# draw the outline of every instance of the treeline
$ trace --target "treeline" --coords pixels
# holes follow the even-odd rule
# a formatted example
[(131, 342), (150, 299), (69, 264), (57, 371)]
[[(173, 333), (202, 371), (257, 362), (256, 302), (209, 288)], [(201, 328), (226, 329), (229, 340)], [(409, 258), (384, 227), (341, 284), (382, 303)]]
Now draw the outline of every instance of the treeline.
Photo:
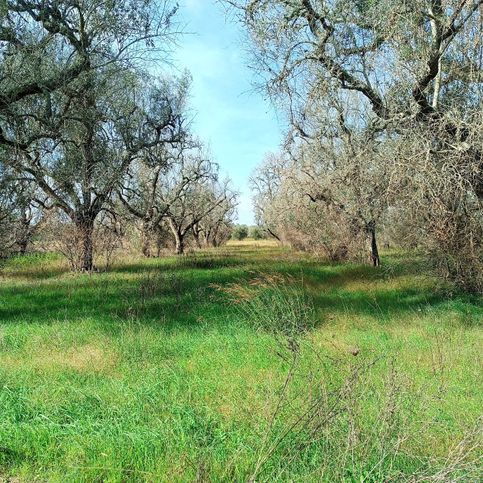
[(234, 240), (241, 241), (246, 239), (259, 240), (265, 239), (269, 237), (266, 231), (262, 227), (256, 226), (249, 226), (241, 224), (242, 225), (235, 225), (232, 231), (231, 238)]
[(282, 150), (269, 156), (252, 177), (258, 221), (273, 236), (298, 248), (323, 254), (334, 261), (366, 257), (368, 246), (371, 264), (380, 265), (379, 244), (381, 236), (388, 243), (424, 253), (431, 267), (466, 290), (479, 292), (483, 291), (483, 64), (482, 0), (412, 0), (403, 2), (390, 0), (339, 0), (332, 2), (309, 0), (226, 0), (248, 32), (253, 52), (253, 65), (266, 92), (287, 117), (290, 126)]
[(0, 256), (26, 251), (36, 236), (66, 254), (74, 270), (92, 271), (97, 256), (108, 258), (117, 245), (133, 231), (140, 232), (143, 253), (147, 256), (157, 254), (165, 246), (173, 245), (177, 253), (183, 253), (188, 242), (198, 245), (218, 245), (229, 239), (238, 195), (220, 177), (218, 168), (203, 145), (190, 131), (188, 103), (190, 75), (173, 75), (167, 68), (179, 27), (176, 21), (177, 2), (169, 0), (123, 0), (112, 2), (93, 0), (48, 1), (32, 0), (8, 0), (0, 3)]

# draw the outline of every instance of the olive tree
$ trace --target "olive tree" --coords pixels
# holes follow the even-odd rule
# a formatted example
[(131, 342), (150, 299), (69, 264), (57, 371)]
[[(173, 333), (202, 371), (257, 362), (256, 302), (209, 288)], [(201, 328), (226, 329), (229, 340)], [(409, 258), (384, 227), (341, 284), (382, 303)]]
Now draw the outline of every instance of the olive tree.
[(194, 142), (188, 138), (167, 150), (158, 151), (152, 162), (133, 163), (128, 177), (118, 193), (120, 199), (129, 212), (143, 222), (144, 235), (143, 252), (146, 256), (150, 256), (149, 235), (154, 234), (168, 226), (174, 239), (177, 254), (184, 254), (186, 237), (191, 234), (201, 236), (201, 223), (227, 200), (231, 195), (227, 186), (218, 182), (218, 168), (204, 151), (199, 142)]
[[(179, 120), (165, 94), (165, 85), (148, 78), (141, 69), (144, 60), (154, 60), (169, 42), (173, 34), (172, 18), (177, 8), (168, 2), (140, 1), (103, 2), (96, 0), (70, 2), (8, 2), (2, 21), (4, 36), (1, 54), (2, 80), (13, 94), (6, 96), (0, 114), (0, 142), (9, 152), (10, 165), (18, 172), (26, 174), (49, 198), (54, 207), (63, 211), (76, 227), (82, 252), (80, 269), (90, 271), (93, 267), (93, 231), (96, 218), (106, 207), (115, 188), (131, 163), (160, 144), (170, 141), (178, 135)], [(11, 31), (13, 36), (8, 38), (6, 31)], [(36, 40), (43, 39), (38, 48)]]
[(282, 219), (286, 207), (279, 206), (277, 202), (281, 197), (284, 168), (288, 164), (283, 154), (278, 155), (271, 153), (266, 155), (265, 160), (255, 169), (250, 178), (250, 184), (253, 194), (253, 206), (257, 225), (267, 232), (269, 236), (281, 242)]
[[(388, 174), (392, 180), (392, 192), (396, 200), (404, 198), (407, 209), (408, 223), (412, 222), (413, 201), (426, 221), (426, 239), (434, 250), (451, 255), (455, 259), (476, 244), (476, 261), (481, 255), (481, 243), (477, 225), (468, 218), (481, 220), (483, 185), (482, 129), (480, 112), (482, 108), (482, 43), (481, 0), (413, 0), (406, 2), (391, 0), (360, 1), (340, 0), (335, 2), (320, 0), (225, 0), (234, 8), (249, 34), (253, 47), (254, 59), (252, 63), (269, 95), (286, 110), (289, 120), (299, 136), (306, 137), (307, 119), (314, 104), (324, 105), (325, 100), (341, 98), (345, 100), (356, 99), (364, 113), (357, 121), (357, 130), (378, 133), (377, 141), (387, 143)], [(458, 241), (450, 250), (450, 243), (439, 236), (436, 226), (441, 226), (450, 216), (456, 231), (451, 240)], [(452, 186), (452, 196), (444, 197), (443, 185)], [(421, 165), (420, 160), (426, 161), (425, 176), (419, 176)], [(470, 277), (478, 271), (474, 266), (462, 277)], [(433, 210), (434, 204), (444, 204), (445, 210)], [(420, 225), (414, 223), (414, 233), (420, 232)], [(460, 203), (450, 203), (455, 194)], [(415, 191), (421, 195), (415, 199), (411, 194)], [(464, 226), (474, 226), (470, 234)]]
[[(234, 228), (234, 221), (236, 214), (236, 209), (238, 202), (238, 193), (230, 189), (229, 182), (221, 183), (216, 181), (206, 186), (207, 205), (216, 205), (214, 209), (205, 215), (198, 223), (193, 226), (193, 234), (198, 247), (207, 246), (217, 247), (227, 242), (231, 235)], [(220, 204), (218, 200), (222, 200)]]
[(227, 200), (230, 192), (224, 187), (218, 188), (218, 166), (203, 155), (193, 155), (186, 158), (169, 174), (165, 184), (166, 188), (164, 196), (167, 202), (166, 219), (175, 240), (176, 248), (176, 254), (183, 254), (185, 249), (185, 240), (187, 235), (193, 232), (193, 227), (197, 226)]
[(41, 207), (41, 203), (45, 205), (45, 197), (28, 178), (19, 176), (0, 161), (0, 256), (7, 256), (13, 253), (26, 254), (44, 218), (44, 211)]

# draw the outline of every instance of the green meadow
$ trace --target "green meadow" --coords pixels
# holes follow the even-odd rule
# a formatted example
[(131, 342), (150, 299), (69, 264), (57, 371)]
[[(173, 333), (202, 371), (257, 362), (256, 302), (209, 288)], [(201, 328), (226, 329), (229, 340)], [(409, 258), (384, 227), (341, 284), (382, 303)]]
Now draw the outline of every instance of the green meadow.
[(407, 481), (481, 481), (482, 333), (483, 308), (481, 298), (461, 294), (424, 275), (419, 261), (400, 252), (385, 253), (381, 268), (355, 264), (333, 265), (266, 242), (240, 242), (215, 250), (201, 251), (181, 257), (122, 260), (108, 272), (89, 275), (72, 274), (58, 255), (33, 255), (4, 262), (0, 271), (0, 481), (105, 482), (146, 481), (333, 481), (356, 482)]

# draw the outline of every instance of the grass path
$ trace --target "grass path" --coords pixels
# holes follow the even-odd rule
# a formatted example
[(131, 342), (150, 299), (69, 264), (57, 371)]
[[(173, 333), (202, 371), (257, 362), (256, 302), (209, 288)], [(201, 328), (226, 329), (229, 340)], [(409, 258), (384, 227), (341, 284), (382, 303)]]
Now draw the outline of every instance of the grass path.
[[(109, 272), (91, 276), (69, 274), (60, 258), (50, 255), (10, 260), (0, 271), (0, 480), (14, 477), (21, 481), (246, 481), (256, 472), (257, 481), (401, 481), (429, 477), (478, 479), (481, 433), (477, 433), (483, 404), (481, 369), (483, 307), (479, 298), (455, 294), (451, 297), (431, 279), (423, 277), (419, 266), (408, 266), (402, 254), (388, 254), (381, 270), (354, 264), (331, 266), (268, 243), (241, 243), (179, 259), (125, 260)], [(262, 328), (265, 320), (291, 321), (306, 316), (311, 318), (310, 330), (298, 339), (298, 351), (290, 350), (277, 332)], [(251, 305), (230, 296), (244, 289), (267, 294)], [(289, 288), (279, 291), (276, 282), (267, 287), (253, 284), (262, 274)], [(292, 294), (300, 294), (307, 311), (294, 308)]]

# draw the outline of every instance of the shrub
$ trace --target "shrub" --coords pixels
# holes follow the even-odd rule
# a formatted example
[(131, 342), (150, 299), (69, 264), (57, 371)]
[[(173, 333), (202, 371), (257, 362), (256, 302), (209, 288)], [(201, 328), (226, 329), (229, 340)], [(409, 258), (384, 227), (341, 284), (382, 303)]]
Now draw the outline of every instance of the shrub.
[(266, 237), (266, 235), (263, 229), (257, 226), (251, 226), (249, 230), (249, 238), (251, 238), (255, 240), (259, 240), (267, 238)]
[[(428, 433), (447, 430), (446, 421), (434, 417), (432, 410), (436, 400), (444, 407), (444, 398), (430, 394), (427, 386), (418, 386), (415, 381), (410, 380), (395, 360), (377, 359), (360, 355), (355, 360), (355, 353), (333, 357), (323, 356), (318, 348), (306, 340), (299, 351), (293, 353), (285, 378), (278, 390), (278, 399), (257, 449), (257, 457), (247, 481), (276, 481), (292, 480), (294, 466), (305, 463), (313, 468), (314, 481), (420, 481), (478, 481), (480, 470), (479, 454), (481, 431), (480, 423), (465, 428), (462, 434), (450, 436), (456, 439), (453, 448), (448, 453), (439, 455), (415, 456), (413, 450), (425, 444)], [(438, 380), (434, 387), (441, 388), (440, 373), (432, 376)]]
[(247, 282), (232, 284), (227, 287), (221, 287), (221, 291), (227, 293), (236, 307), (241, 313), (244, 319), (258, 330), (262, 330), (280, 336), (289, 338), (289, 344), (293, 344), (301, 336), (306, 333), (309, 328), (313, 327), (316, 319), (313, 304), (300, 283), (290, 277), (283, 277), (278, 275), (262, 274)]
[(248, 227), (245, 225), (237, 225), (233, 230), (232, 234), (232, 238), (235, 240), (240, 241), (246, 239), (248, 236)]

